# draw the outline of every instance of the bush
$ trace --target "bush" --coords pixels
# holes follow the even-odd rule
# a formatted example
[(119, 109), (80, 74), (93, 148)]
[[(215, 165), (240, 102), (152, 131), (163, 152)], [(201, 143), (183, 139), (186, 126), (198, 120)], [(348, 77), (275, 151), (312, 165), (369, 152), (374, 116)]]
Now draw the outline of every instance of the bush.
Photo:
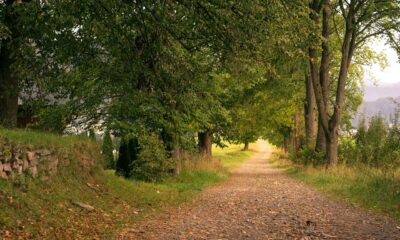
[(361, 121), (357, 133), (355, 137), (343, 137), (340, 139), (339, 152), (339, 159), (348, 164), (364, 164), (371, 167), (378, 168), (387, 173), (394, 173), (400, 166), (400, 130), (396, 122), (390, 128), (386, 123), (384, 119), (380, 116), (372, 117), (367, 127), (364, 120)]
[(363, 163), (372, 166), (377, 167), (381, 166), (385, 156), (387, 153), (384, 152), (384, 148), (388, 135), (387, 125), (384, 120), (381, 116), (377, 116), (371, 118), (368, 129), (366, 131), (364, 126), (360, 126), (360, 127), (356, 136), (356, 146), (359, 152), (358, 155), (358, 159)]
[(338, 156), (340, 162), (346, 164), (354, 164), (358, 162), (359, 156), (359, 150), (357, 147), (356, 141), (355, 141), (354, 137), (350, 136), (344, 136), (339, 139), (339, 143)]
[(325, 162), (323, 153), (319, 153), (317, 152), (312, 148), (306, 146), (301, 150), (300, 151), (297, 158), (295, 159), (299, 159), (303, 165), (307, 165), (311, 164), (315, 166), (324, 165)]
[(162, 177), (172, 172), (174, 166), (172, 159), (168, 158), (168, 154), (163, 143), (156, 134), (152, 134), (144, 133), (139, 138), (139, 142), (140, 150), (136, 160), (132, 162), (131, 176), (136, 179), (153, 182), (160, 181)]
[(35, 116), (35, 122), (30, 126), (31, 128), (53, 133), (62, 134), (66, 126), (68, 121), (66, 118), (65, 110), (63, 106), (56, 105), (52, 105), (42, 108)]
[(114, 155), (113, 154), (114, 147), (110, 134), (109, 130), (107, 130), (104, 135), (103, 139), (102, 150), (102, 154), (104, 158), (104, 167), (107, 169), (114, 169), (115, 167)]
[(399, 127), (396, 125), (391, 128), (390, 129), (385, 143), (383, 147), (383, 152), (386, 153), (384, 159), (382, 159), (384, 163), (384, 166), (385, 170), (389, 170), (394, 171), (400, 167), (400, 131)]

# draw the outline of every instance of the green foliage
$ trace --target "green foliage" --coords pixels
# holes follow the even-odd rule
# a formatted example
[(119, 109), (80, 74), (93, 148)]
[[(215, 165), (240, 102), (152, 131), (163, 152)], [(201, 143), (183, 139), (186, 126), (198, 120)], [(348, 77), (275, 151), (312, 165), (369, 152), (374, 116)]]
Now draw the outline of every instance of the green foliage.
[(113, 151), (114, 149), (114, 145), (111, 138), (110, 131), (107, 129), (104, 134), (103, 138), (102, 149), (102, 153), (104, 160), (104, 167), (107, 169), (115, 169), (115, 163)]
[(389, 132), (384, 145), (383, 147), (383, 151), (385, 154), (383, 161), (384, 161), (385, 169), (391, 172), (392, 173), (397, 170), (396, 169), (400, 168), (400, 130), (398, 125), (396, 124), (389, 129)]
[[(357, 141), (354, 137), (350, 136), (342, 136), (339, 140), (339, 147), (338, 152), (339, 160), (340, 162), (345, 164), (354, 165), (358, 163), (359, 153), (359, 151)], [(363, 134), (360, 132), (358, 132), (358, 134)]]
[(400, 166), (400, 143), (399, 145), (400, 135), (398, 126), (395, 121), (390, 128), (382, 116), (374, 116), (370, 120), (367, 126), (364, 119), (361, 121), (356, 135), (354, 136), (343, 137), (340, 139), (339, 154), (340, 159), (345, 163), (350, 164), (364, 164), (373, 167), (382, 169), (387, 173), (394, 174)]
[(40, 109), (38, 114), (35, 116), (36, 122), (31, 127), (38, 130), (50, 132), (60, 134), (62, 134), (65, 128), (66, 128), (67, 122), (64, 106), (55, 105), (51, 105)]
[(366, 130), (365, 134), (361, 128), (360, 134), (356, 136), (356, 140), (358, 149), (360, 150), (361, 158), (360, 160), (364, 163), (368, 165), (375, 166), (379, 166), (384, 160), (384, 156), (383, 147), (385, 144), (388, 128), (383, 117), (379, 116), (371, 117), (367, 131)]
[(324, 154), (320, 152), (316, 152), (314, 148), (311, 148), (307, 146), (304, 146), (304, 147), (296, 156), (293, 160), (296, 162), (296, 161), (300, 161), (301, 164), (306, 165), (320, 166), (325, 164), (324, 155)]
[(143, 133), (139, 137), (139, 147), (140, 149), (136, 160), (132, 161), (131, 171), (130, 173), (131, 177), (136, 179), (153, 182), (160, 181), (165, 176), (173, 172), (174, 162), (170, 159), (163, 143), (156, 134)]

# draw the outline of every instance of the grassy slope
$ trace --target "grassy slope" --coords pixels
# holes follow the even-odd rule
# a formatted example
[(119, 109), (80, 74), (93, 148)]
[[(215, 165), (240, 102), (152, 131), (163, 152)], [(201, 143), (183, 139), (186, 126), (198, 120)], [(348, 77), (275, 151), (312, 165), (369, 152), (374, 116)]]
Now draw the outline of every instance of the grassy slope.
[(283, 169), (291, 176), (315, 187), (319, 190), (327, 193), (336, 198), (358, 204), (362, 206), (373, 210), (377, 212), (387, 214), (395, 218), (400, 219), (400, 176), (388, 176), (383, 174), (379, 170), (373, 169), (363, 166), (353, 167), (340, 165), (334, 169), (328, 171), (321, 167), (310, 167), (298, 166), (285, 159), (284, 155), (277, 150), (273, 159), (275, 166)]
[[(28, 178), (11, 181), (0, 180), (0, 232), (5, 237), (15, 238), (19, 236), (37, 239), (82, 239), (93, 238), (108, 239), (122, 227), (145, 217), (148, 213), (164, 207), (176, 206), (190, 199), (206, 187), (225, 179), (228, 175), (226, 169), (211, 167), (197, 167), (185, 170), (179, 177), (166, 179), (163, 183), (147, 183), (123, 179), (114, 175), (112, 171), (104, 171), (98, 168), (93, 169), (91, 173), (82, 173), (76, 166), (72, 167), (48, 181), (44, 181)], [(31, 144), (36, 147), (45, 146), (52, 146), (56, 148), (72, 148), (78, 143), (90, 143), (87, 139), (76, 137), (61, 137), (47, 134), (0, 130), (0, 136), (5, 136), (13, 141), (22, 144)], [(215, 150), (216, 157), (229, 168), (237, 166), (254, 152), (243, 153), (238, 146), (232, 146), (223, 150)], [(80, 201), (91, 205), (97, 209), (91, 213), (72, 204), (75, 201)]]

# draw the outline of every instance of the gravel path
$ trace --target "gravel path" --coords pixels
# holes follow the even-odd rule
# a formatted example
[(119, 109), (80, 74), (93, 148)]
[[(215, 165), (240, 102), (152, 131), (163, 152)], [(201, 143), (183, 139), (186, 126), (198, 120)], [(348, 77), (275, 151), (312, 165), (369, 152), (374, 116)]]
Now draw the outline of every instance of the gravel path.
[(195, 200), (176, 209), (172, 209), (150, 216), (138, 225), (126, 230), (118, 239), (158, 239), (163, 240), (188, 239), (305, 239), (400, 239), (400, 224), (388, 218), (378, 216), (348, 204), (341, 203), (331, 200), (307, 186), (288, 177), (280, 171), (271, 167), (268, 162), (270, 151), (265, 143), (261, 143), (262, 151), (247, 161), (240, 167), (233, 171), (232, 177), (226, 182), (206, 190)]

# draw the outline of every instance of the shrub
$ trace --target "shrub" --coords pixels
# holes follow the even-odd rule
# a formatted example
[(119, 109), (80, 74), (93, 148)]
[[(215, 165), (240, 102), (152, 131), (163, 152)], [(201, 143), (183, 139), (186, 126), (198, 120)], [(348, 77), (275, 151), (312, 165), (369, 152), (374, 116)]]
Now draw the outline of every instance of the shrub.
[(55, 133), (59, 134), (63, 133), (64, 130), (66, 126), (68, 121), (66, 118), (65, 110), (63, 106), (56, 105), (52, 105), (42, 108), (35, 116), (35, 122), (30, 127), (34, 129), (37, 129), (43, 131)]
[(386, 155), (384, 159), (382, 159), (384, 163), (384, 166), (385, 170), (389, 170), (394, 171), (400, 167), (400, 131), (399, 126), (395, 125), (389, 130), (388, 135), (386, 141), (383, 147), (383, 151)]
[(114, 169), (115, 167), (114, 155), (113, 154), (114, 147), (110, 134), (109, 130), (107, 130), (104, 135), (103, 140), (102, 148), (102, 152), (104, 159), (104, 167), (107, 169)]
[(367, 131), (364, 126), (359, 127), (356, 137), (356, 146), (359, 152), (358, 154), (361, 162), (371, 166), (378, 167), (381, 165), (384, 158), (387, 153), (384, 152), (384, 148), (387, 137), (388, 130), (386, 124), (384, 120), (381, 116), (371, 117)]
[(168, 159), (168, 154), (163, 143), (156, 134), (143, 133), (139, 138), (139, 142), (140, 150), (136, 160), (132, 162), (131, 176), (136, 179), (153, 182), (162, 180), (160, 179), (167, 174), (172, 172), (173, 168), (173, 162), (169, 157)]
[(301, 164), (307, 165), (311, 164), (315, 166), (323, 165), (325, 163), (324, 160), (324, 155), (325, 154), (316, 152), (314, 149), (306, 146), (301, 150), (300, 150), (298, 158), (301, 162)]
[(395, 173), (400, 166), (400, 130), (397, 124), (397, 120), (390, 128), (386, 123), (384, 119), (380, 116), (376, 116), (371, 118), (367, 127), (364, 120), (361, 121), (356, 136), (341, 137), (339, 148), (339, 159), (348, 164), (354, 164), (361, 163), (375, 168), (379, 168), (386, 173)]
[(338, 156), (340, 162), (346, 164), (354, 164), (358, 162), (359, 156), (359, 150), (357, 147), (356, 141), (355, 141), (354, 137), (350, 136), (344, 136), (339, 139), (339, 143)]

